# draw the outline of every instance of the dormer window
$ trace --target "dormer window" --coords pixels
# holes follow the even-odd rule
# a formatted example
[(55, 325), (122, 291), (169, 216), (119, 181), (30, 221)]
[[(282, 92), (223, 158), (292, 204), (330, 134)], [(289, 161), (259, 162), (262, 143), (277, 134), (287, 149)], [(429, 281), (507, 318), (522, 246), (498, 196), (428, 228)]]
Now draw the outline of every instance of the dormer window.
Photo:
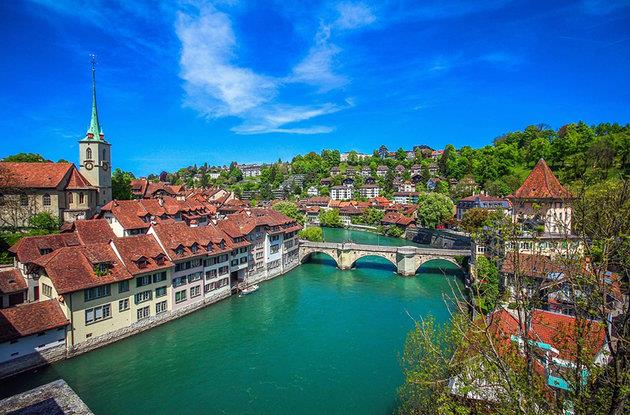
[(165, 262), (165, 257), (162, 253), (155, 258), (157, 265), (163, 265)]
[(179, 245), (175, 250), (175, 254), (178, 255), (183, 255), (184, 251), (184, 247), (181, 245)]
[(199, 247), (197, 243), (193, 243), (190, 248), (191, 252), (193, 253), (197, 253), (199, 249)]
[(95, 264), (94, 268), (94, 272), (97, 276), (101, 276), (106, 275), (109, 271), (109, 264), (105, 263), (101, 262), (103, 263), (99, 263)]
[(50, 248), (41, 248), (39, 249), (40, 255), (44, 255), (48, 254), (52, 252), (52, 249)]
[(211, 252), (213, 249), (212, 243), (208, 243), (207, 247), (206, 245), (206, 250), (209, 252)]
[(219, 246), (221, 249), (225, 249), (225, 242), (222, 240), (219, 244)]
[(148, 261), (146, 258), (142, 257), (136, 261), (138, 268), (146, 268), (148, 265)]

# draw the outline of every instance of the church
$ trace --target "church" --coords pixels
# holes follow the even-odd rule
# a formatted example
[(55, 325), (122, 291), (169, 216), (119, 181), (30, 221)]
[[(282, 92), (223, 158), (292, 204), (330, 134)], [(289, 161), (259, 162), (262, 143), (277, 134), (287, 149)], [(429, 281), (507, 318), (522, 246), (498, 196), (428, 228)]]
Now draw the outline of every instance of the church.
[(73, 163), (61, 162), (43, 162), (39, 163), (19, 162), (0, 162), (0, 228), (10, 228), (15, 229), (27, 227), (29, 218), (41, 212), (48, 212), (66, 222), (90, 218), (112, 199), (111, 172), (111, 144), (106, 141), (99, 121), (96, 96), (95, 66), (93, 61), (92, 70), (92, 106), (90, 124), (84, 138), (79, 141), (79, 169)]

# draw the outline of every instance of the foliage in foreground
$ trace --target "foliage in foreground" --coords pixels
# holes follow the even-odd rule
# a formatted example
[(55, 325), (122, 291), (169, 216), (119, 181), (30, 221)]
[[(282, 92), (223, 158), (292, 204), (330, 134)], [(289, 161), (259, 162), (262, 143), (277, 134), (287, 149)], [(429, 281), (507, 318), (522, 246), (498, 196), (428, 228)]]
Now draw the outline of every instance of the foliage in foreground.
[(273, 205), (272, 209), (285, 215), (291, 218), (296, 220), (300, 225), (303, 225), (305, 221), (305, 215), (300, 211), (295, 203), (286, 201), (287, 202), (280, 202)]
[(319, 219), (321, 226), (332, 227), (343, 227), (343, 223), (341, 219), (340, 214), (338, 209), (329, 209), (327, 210), (321, 210), (319, 214)]

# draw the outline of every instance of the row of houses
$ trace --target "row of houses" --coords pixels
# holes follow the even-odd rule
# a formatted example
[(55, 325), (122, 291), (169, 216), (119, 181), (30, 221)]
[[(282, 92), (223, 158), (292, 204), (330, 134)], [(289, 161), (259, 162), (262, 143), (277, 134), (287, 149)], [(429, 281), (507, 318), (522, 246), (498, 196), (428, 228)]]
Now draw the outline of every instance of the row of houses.
[[(164, 321), (226, 297), (239, 288), (282, 274), (298, 265), (298, 245), (297, 232), (302, 228), (296, 221), (272, 210), (262, 209), (248, 209), (232, 214), (221, 220), (191, 227), (184, 217), (145, 222), (141, 220), (143, 233), (125, 235), (116, 223), (105, 218), (75, 221), (60, 234), (25, 237), (10, 249), (15, 256), (14, 267), (0, 271), (0, 303), (4, 308), (0, 309), (0, 362), (5, 362), (62, 345), (72, 350)], [(129, 201), (145, 208), (141, 200)]]

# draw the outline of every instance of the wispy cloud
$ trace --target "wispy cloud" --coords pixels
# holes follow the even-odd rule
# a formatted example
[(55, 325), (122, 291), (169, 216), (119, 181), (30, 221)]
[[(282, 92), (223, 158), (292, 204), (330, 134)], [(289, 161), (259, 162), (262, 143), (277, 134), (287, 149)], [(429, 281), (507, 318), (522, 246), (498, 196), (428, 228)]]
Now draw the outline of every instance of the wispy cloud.
[(180, 76), (184, 80), (185, 104), (202, 115), (211, 118), (233, 116), (240, 118), (243, 122), (230, 130), (238, 134), (284, 133), (293, 134), (319, 134), (331, 132), (335, 128), (328, 126), (306, 126), (297, 124), (340, 111), (349, 106), (326, 102), (318, 104), (289, 104), (276, 102), (281, 89), (291, 84), (302, 84), (318, 86), (320, 94), (345, 84), (348, 80), (335, 72), (335, 56), (342, 50), (331, 41), (331, 31), (354, 29), (374, 21), (366, 9), (356, 4), (340, 6), (338, 15), (333, 23), (321, 23), (313, 44), (305, 58), (292, 69), (289, 76), (276, 78), (256, 72), (252, 69), (239, 65), (236, 53), (238, 46), (230, 16), (207, 3), (192, 11), (177, 13), (176, 33), (181, 43)]

